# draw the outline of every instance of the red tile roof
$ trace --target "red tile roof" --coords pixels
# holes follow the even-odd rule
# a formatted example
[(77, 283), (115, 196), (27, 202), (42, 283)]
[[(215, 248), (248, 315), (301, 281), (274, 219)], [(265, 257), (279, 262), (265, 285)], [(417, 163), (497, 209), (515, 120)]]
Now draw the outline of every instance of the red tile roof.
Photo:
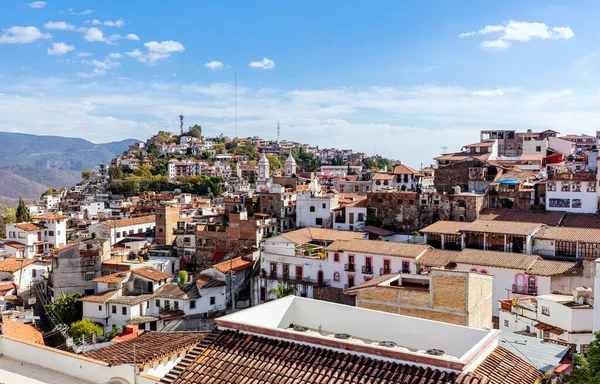
[[(499, 346), (474, 370), (474, 374), (487, 378), (490, 384), (518, 384), (535, 383), (541, 376), (540, 372), (533, 366), (511, 352)], [(475, 380), (468, 383), (477, 383)]]
[(7, 318), (3, 318), (0, 322), (2, 326), (2, 335), (30, 343), (44, 345), (44, 340), (42, 334), (38, 329), (31, 325), (21, 323), (11, 320)]
[(15, 249), (24, 249), (25, 247), (25, 245), (14, 241), (5, 241), (2, 243), (6, 246), (8, 246)]
[(209, 276), (204, 275), (200, 275), (196, 280), (195, 282), (198, 289), (204, 289), (217, 287), (222, 286), (226, 286), (226, 283), (222, 281), (214, 279)]
[(25, 231), (29, 232), (34, 231), (38, 231), (43, 230), (48, 228), (44, 226), (39, 224), (31, 223), (19, 223), (14, 226)]
[(104, 303), (117, 294), (117, 290), (111, 290), (99, 293), (98, 293), (91, 295), (86, 296), (82, 298), (78, 299), (78, 301), (85, 302), (100, 303)]
[(136, 363), (143, 365), (166, 358), (178, 353), (186, 351), (197, 345), (206, 337), (207, 333), (178, 332), (174, 333), (145, 332), (141, 335), (133, 339), (124, 341), (102, 348), (85, 352), (82, 356), (106, 362), (111, 366)]
[(148, 216), (144, 216), (133, 218), (117, 220), (113, 220), (102, 222), (100, 223), (111, 228), (117, 228), (135, 225), (150, 223), (155, 223), (156, 219), (156, 215), (150, 215)]
[(36, 262), (37, 261), (32, 259), (16, 258), (8, 258), (0, 260), (0, 272), (4, 272), (13, 273), (23, 268)]
[(212, 266), (214, 268), (218, 270), (223, 273), (226, 273), (230, 271), (234, 271), (234, 272), (251, 267), (252, 267), (253, 263), (252, 261), (244, 259), (242, 257), (238, 257), (231, 260), (228, 260)]
[(392, 173), (395, 174), (419, 174), (419, 172), (412, 168), (403, 164), (398, 164), (393, 166), (393, 170)]
[(49, 214), (38, 215), (40, 216), (35, 216), (35, 220), (53, 220), (68, 219), (69, 217), (61, 214), (53, 213), (47, 213)]
[(164, 280), (169, 278), (169, 275), (163, 272), (150, 267), (141, 267), (143, 268), (139, 268), (131, 270), (132, 273), (139, 276), (143, 277), (147, 279), (155, 281), (159, 281)]
[(92, 280), (94, 282), (98, 283), (117, 284), (121, 283), (127, 279), (130, 273), (126, 272), (117, 272), (112, 274), (99, 277)]

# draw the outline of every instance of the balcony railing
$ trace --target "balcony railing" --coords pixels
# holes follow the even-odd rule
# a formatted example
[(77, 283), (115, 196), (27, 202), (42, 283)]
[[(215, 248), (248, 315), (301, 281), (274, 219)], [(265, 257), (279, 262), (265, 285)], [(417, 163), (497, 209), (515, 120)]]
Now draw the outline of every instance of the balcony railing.
[(293, 284), (308, 284), (318, 286), (330, 286), (330, 279), (323, 279), (319, 280), (308, 277), (291, 277), (287, 275), (268, 274), (262, 274), (263, 279), (264, 278), (282, 281)]
[(513, 284), (512, 287), (512, 292), (514, 293), (526, 295), (537, 295), (537, 287), (532, 287), (525, 285), (517, 285)]
[(354, 263), (349, 263), (344, 265), (344, 271), (350, 272), (354, 272), (356, 271), (356, 267)]
[(373, 274), (373, 267), (371, 266), (363, 266), (362, 269), (362, 273), (365, 274)]
[(382, 275), (391, 274), (392, 272), (391, 268), (380, 268), (380, 274)]

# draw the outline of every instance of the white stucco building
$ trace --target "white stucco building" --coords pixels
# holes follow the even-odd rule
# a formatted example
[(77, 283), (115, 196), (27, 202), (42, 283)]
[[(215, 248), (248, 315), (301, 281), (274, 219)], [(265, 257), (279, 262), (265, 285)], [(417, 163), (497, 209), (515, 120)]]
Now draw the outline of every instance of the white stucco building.
[(319, 195), (310, 193), (304, 193), (297, 196), (296, 203), (296, 227), (300, 228), (304, 227), (325, 228), (333, 228), (333, 210), (339, 206), (339, 194), (335, 192), (331, 191), (327, 193)]

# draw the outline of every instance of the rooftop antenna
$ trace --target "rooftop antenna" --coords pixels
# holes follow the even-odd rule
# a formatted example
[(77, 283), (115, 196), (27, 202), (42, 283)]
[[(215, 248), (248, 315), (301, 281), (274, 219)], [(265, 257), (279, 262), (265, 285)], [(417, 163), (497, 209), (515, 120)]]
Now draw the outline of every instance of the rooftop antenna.
[(180, 127), (181, 135), (183, 135), (184, 131), (183, 132), (184, 120), (184, 116), (182, 112), (182, 110), (179, 116), (180, 122)]
[(280, 139), (280, 124), (278, 120), (277, 127), (277, 143), (279, 143)]
[(237, 139), (238, 135), (238, 120), (237, 101), (237, 70), (235, 73), (234, 89), (235, 89), (234, 93), (235, 103), (235, 136)]

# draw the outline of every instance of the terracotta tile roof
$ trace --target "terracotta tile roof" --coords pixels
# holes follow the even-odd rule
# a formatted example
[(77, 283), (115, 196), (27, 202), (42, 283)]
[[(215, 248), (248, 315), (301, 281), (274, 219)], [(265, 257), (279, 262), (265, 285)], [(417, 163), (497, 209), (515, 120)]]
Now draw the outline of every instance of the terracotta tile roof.
[(349, 241), (335, 241), (326, 248), (327, 251), (335, 252), (342, 251), (355, 252), (369, 254), (374, 254), (390, 256), (415, 258), (431, 247), (425, 244), (418, 244), (391, 242), (375, 240), (353, 240)]
[(371, 279), (362, 283), (349, 288), (346, 291), (346, 293), (350, 293), (355, 291), (358, 290), (366, 288), (374, 287), (391, 279), (399, 275), (397, 274), (385, 274), (387, 275), (382, 275)]
[(470, 223), (466, 222), (448, 221), (438, 221), (426, 227), (419, 230), (420, 233), (431, 233), (454, 234), (459, 234), (460, 232), (468, 227)]
[(416, 264), (424, 265), (430, 267), (443, 267), (454, 260), (460, 251), (447, 250), (433, 249), (429, 249), (421, 256), (416, 260)]
[(325, 240), (329, 241), (358, 239), (362, 238), (366, 235), (362, 232), (350, 231), (342, 231), (330, 229), (316, 228), (305, 228), (293, 231), (292, 231), (278, 235), (297, 244), (304, 244), (314, 240)]
[(365, 232), (375, 234), (382, 237), (394, 235), (396, 233), (395, 232), (373, 226), (366, 226), (360, 229), (361, 232)]
[(131, 270), (132, 273), (136, 275), (140, 276), (153, 281), (159, 281), (164, 280), (169, 278), (169, 275), (163, 272), (150, 267), (141, 267), (143, 268), (138, 268)]
[(600, 228), (600, 215), (596, 214), (585, 214), (571, 213), (567, 213), (564, 217), (560, 224), (561, 226), (566, 227), (589, 228)]
[(376, 173), (372, 178), (372, 180), (392, 180), (396, 177), (394, 174), (384, 173)]
[(99, 277), (92, 280), (94, 282), (98, 283), (117, 284), (121, 283), (126, 280), (127, 280), (129, 276), (128, 272), (123, 271), (121, 272), (117, 272), (112, 274)]
[(583, 264), (578, 262), (559, 261), (553, 260), (546, 260), (542, 259), (534, 262), (534, 264), (525, 273), (538, 276), (546, 276), (569, 275), (580, 275), (583, 271)]
[(478, 220), (471, 223), (463, 230), (470, 232), (482, 232), (495, 233), (519, 235), (525, 236), (530, 234), (537, 229), (542, 227), (543, 223), (533, 223), (510, 221), (492, 221)]
[(182, 310), (169, 310), (159, 314), (159, 318), (160, 320), (169, 319), (185, 316), (185, 312)]
[(234, 271), (234, 272), (251, 267), (252, 267), (253, 263), (252, 261), (245, 259), (241, 257), (238, 257), (231, 260), (228, 260), (214, 265), (211, 267), (216, 269), (222, 273), (226, 273), (230, 271)]
[(186, 351), (197, 345), (206, 337), (206, 333), (177, 332), (173, 333), (146, 332), (141, 335), (133, 339), (117, 343), (98, 349), (85, 352), (83, 356), (93, 359), (103, 361), (112, 366), (137, 363), (139, 365), (143, 365), (166, 358), (178, 353)]
[(118, 290), (111, 290), (103, 292), (102, 292), (91, 295), (86, 296), (82, 298), (78, 299), (78, 301), (85, 302), (100, 303), (104, 303), (117, 294)]
[(47, 214), (46, 214), (35, 216), (35, 220), (55, 220), (68, 219), (69, 217), (61, 214), (53, 213), (49, 213)]
[(496, 209), (486, 208), (481, 211), (478, 220), (495, 221), (506, 221), (527, 222), (540, 223), (553, 226), (558, 225), (565, 216), (565, 212), (555, 211), (540, 211), (511, 209)]
[(14, 258), (10, 257), (12, 258), (7, 258), (0, 260), (0, 272), (4, 272), (13, 273), (20, 270), (25, 267), (30, 265), (36, 262), (36, 260), (30, 259), (18, 258)]
[(27, 324), (23, 324), (9, 319), (5, 317), (1, 319), (0, 323), (2, 326), (2, 335), (30, 343), (36, 344), (45, 345), (44, 340), (42, 334), (38, 329), (31, 325)]
[[(362, 356), (280, 340), (230, 331), (219, 333), (212, 333), (219, 336), (211, 343), (197, 346), (189, 355), (197, 357), (191, 361), (185, 359), (181, 362), (162, 379), (160, 383), (178, 384), (215, 383), (315, 383), (326, 384), (349, 383), (361, 383), (416, 384), (420, 383), (437, 384), (454, 383), (458, 376), (456, 373), (437, 370)], [(463, 381), (463, 383), (477, 383), (474, 381)]]
[(527, 254), (492, 251), (488, 251), (473, 249), (464, 249), (451, 261), (458, 264), (465, 264), (483, 266), (505, 268), (511, 269), (528, 270), (539, 257), (539, 256)]
[(55, 254), (66, 249), (72, 248), (73, 247), (78, 246), (81, 244), (78, 242), (74, 242), (72, 243), (68, 243), (65, 245), (61, 247), (53, 248), (51, 251), (51, 253)]
[(484, 142), (480, 142), (463, 146), (464, 148), (479, 147), (491, 147), (493, 146), (495, 142), (493, 141), (486, 141)]
[(397, 164), (393, 166), (392, 174), (419, 174), (419, 172), (412, 168), (406, 165), (402, 164)]
[(194, 283), (181, 284), (175, 283), (167, 283), (158, 288), (154, 295), (159, 298), (174, 299), (186, 300), (189, 299), (196, 299), (200, 297), (200, 295), (196, 286)]
[(520, 156), (520, 160), (523, 161), (539, 161), (541, 162), (544, 156), (544, 155), (540, 153), (541, 154), (523, 154)]
[(14, 226), (25, 231), (38, 231), (43, 230), (48, 228), (44, 226), (39, 224), (31, 223), (19, 223)]
[(434, 158), (434, 160), (441, 161), (460, 161), (465, 160), (471, 158), (477, 160), (484, 161), (488, 159), (491, 155), (491, 153), (479, 154), (474, 154), (466, 152), (460, 152), (454, 153), (444, 154), (440, 156)]
[(19, 249), (24, 249), (25, 247), (25, 245), (14, 241), (4, 241), (3, 244), (12, 248)]
[(584, 228), (562, 227), (546, 227), (539, 231), (534, 235), (534, 239), (557, 240), (591, 243), (600, 243), (600, 228)]
[(368, 202), (366, 198), (358, 201), (357, 201), (347, 204), (347, 207), (363, 208), (367, 208), (368, 206)]
[(563, 334), (563, 333), (567, 332), (567, 331), (561, 328), (547, 324), (542, 322), (539, 322), (533, 326), (536, 326), (534, 327), (543, 331), (548, 331), (554, 334), (559, 335)]
[(217, 280), (205, 275), (200, 275), (196, 280), (195, 282), (198, 289), (205, 289), (223, 286), (226, 286), (226, 283), (223, 281)]
[[(542, 374), (534, 366), (502, 347), (498, 346), (495, 350), (491, 352), (481, 364), (474, 370), (474, 374), (487, 378), (490, 384), (532, 384), (536, 382)], [(476, 383), (476, 381), (469, 381), (469, 383)]]
[(112, 228), (117, 228), (135, 225), (150, 223), (155, 223), (156, 219), (155, 215), (147, 215), (149, 216), (144, 216), (133, 218), (117, 220), (112, 220), (99, 223)]

